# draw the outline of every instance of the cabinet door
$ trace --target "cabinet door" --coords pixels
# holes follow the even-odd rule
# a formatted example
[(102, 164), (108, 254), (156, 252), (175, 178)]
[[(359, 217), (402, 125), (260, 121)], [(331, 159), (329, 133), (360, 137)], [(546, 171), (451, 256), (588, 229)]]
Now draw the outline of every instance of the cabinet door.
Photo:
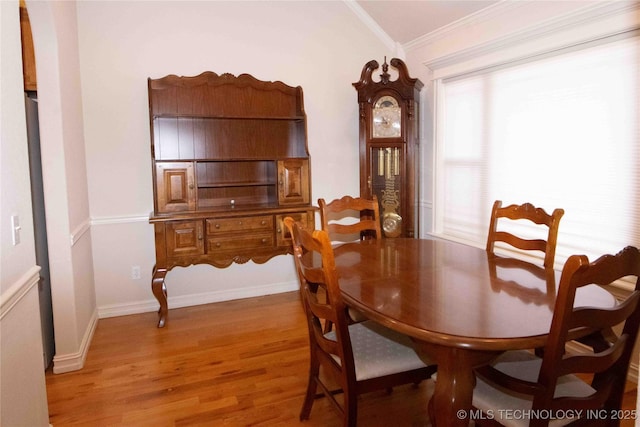
[(291, 236), (287, 228), (284, 224), (284, 219), (287, 217), (291, 217), (294, 221), (301, 222), (309, 231), (314, 229), (314, 211), (305, 211), (303, 212), (298, 212), (276, 215), (276, 226), (277, 246), (291, 246)]
[(166, 223), (167, 252), (168, 256), (188, 256), (204, 254), (203, 221), (199, 220), (186, 220), (184, 221), (171, 221)]
[(162, 213), (195, 210), (196, 204), (196, 192), (194, 180), (194, 168), (192, 162), (156, 162), (156, 169), (157, 211)]
[(307, 204), (310, 202), (309, 179), (309, 163), (308, 159), (287, 159), (278, 161), (278, 200), (280, 205), (303, 204)]

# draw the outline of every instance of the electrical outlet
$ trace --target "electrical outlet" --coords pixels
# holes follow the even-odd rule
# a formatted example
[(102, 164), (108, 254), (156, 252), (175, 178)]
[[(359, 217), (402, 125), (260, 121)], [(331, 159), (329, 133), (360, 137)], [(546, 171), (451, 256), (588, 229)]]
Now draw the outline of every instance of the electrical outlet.
[(136, 280), (142, 279), (141, 278), (141, 273), (140, 266), (132, 266), (131, 269), (131, 279)]

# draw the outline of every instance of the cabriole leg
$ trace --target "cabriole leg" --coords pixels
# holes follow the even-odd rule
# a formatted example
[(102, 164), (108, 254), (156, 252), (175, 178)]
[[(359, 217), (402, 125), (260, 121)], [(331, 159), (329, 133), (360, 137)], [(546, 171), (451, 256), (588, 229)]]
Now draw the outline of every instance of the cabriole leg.
[(158, 324), (158, 328), (164, 327), (166, 320), (168, 312), (167, 293), (165, 282), (165, 278), (167, 271), (166, 269), (159, 269), (155, 267), (154, 268), (152, 280), (152, 291), (160, 305), (158, 312), (159, 318)]

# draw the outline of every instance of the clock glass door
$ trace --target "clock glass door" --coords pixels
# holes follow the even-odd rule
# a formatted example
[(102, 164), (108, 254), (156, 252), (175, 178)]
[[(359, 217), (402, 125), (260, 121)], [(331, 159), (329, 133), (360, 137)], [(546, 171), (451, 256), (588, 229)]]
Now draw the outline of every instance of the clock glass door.
[(403, 150), (397, 146), (388, 146), (384, 147), (371, 147), (372, 174), (371, 178), (371, 188), (372, 194), (375, 194), (380, 202), (382, 225), (383, 231), (386, 237), (397, 237), (402, 234), (402, 208), (401, 204), (402, 196), (401, 192), (402, 186), (402, 178), (403, 174), (401, 168), (403, 164)]

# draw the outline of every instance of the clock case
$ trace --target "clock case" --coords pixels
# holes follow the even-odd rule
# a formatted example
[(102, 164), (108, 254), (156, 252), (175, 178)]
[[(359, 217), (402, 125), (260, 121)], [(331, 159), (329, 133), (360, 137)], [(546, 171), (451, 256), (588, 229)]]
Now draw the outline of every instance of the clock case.
[[(382, 226), (385, 237), (417, 237), (419, 230), (418, 202), (419, 198), (419, 95), (424, 83), (416, 78), (410, 78), (405, 62), (397, 58), (391, 59), (388, 65), (385, 58), (379, 80), (375, 82), (372, 76), (373, 72), (379, 68), (379, 63), (375, 60), (368, 61), (362, 69), (360, 80), (352, 85), (357, 90), (359, 109), (359, 143), (360, 197), (370, 198), (375, 194), (379, 200)], [(373, 126), (374, 108), (378, 100), (385, 96), (392, 96), (399, 102), (401, 124), (400, 135), (395, 137), (374, 137)], [(393, 81), (388, 71), (389, 65), (397, 71), (397, 78)]]

